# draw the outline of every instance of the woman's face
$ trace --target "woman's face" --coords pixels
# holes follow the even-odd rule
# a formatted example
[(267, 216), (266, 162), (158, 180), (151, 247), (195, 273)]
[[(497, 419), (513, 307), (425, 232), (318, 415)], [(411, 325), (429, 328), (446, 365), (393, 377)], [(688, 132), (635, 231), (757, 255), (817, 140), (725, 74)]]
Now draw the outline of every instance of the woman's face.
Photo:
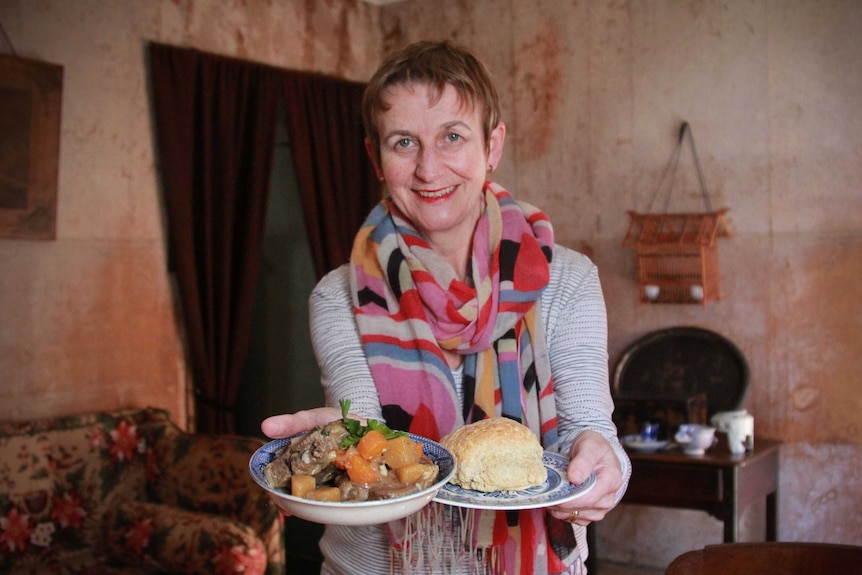
[[(396, 85), (387, 91), (387, 102), (392, 106), (378, 117), (380, 141), (380, 164), (375, 163), (378, 174), (385, 179), (387, 190), (398, 208), (427, 240), (434, 244), (470, 243), (475, 225), (483, 209), (482, 190), (490, 164), (496, 166), (502, 153), (505, 129), (502, 123), (494, 129), (487, 144), (484, 139), (480, 106), (462, 106), (453, 87), (447, 85), (437, 101), (432, 100), (433, 91), (425, 84)], [(374, 150), (369, 149), (369, 155), (375, 160)]]

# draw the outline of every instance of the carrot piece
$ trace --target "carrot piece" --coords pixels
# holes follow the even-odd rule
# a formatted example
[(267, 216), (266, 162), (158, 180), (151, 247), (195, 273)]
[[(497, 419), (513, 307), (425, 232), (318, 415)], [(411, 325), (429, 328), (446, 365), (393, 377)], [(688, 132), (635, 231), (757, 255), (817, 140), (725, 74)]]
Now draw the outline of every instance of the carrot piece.
[(357, 454), (356, 446), (351, 446), (345, 450), (340, 450), (336, 451), (336, 456), (333, 463), (337, 468), (341, 469), (346, 470), (350, 459), (353, 455)]
[(366, 484), (374, 483), (380, 479), (380, 472), (378, 468), (360, 455), (357, 453), (348, 458), (346, 470), (350, 480), (357, 483)]
[(362, 437), (356, 446), (360, 454), (367, 460), (380, 456), (387, 445), (387, 440), (384, 434), (380, 431), (375, 429), (371, 429)]

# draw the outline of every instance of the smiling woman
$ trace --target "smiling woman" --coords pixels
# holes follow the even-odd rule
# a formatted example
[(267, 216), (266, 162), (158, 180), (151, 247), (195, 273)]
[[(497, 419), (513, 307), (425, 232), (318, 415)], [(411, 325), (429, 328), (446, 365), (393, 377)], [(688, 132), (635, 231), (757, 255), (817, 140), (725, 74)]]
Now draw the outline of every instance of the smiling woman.
[(498, 416), (519, 422), (543, 449), (563, 459), (561, 469), (571, 485), (596, 479), (588, 492), (547, 505), (519, 508), (516, 515), (485, 507), (466, 513), (446, 501), (434, 502), (395, 525), (358, 527), (328, 524), (320, 544), (324, 557), (322, 573), (421, 572), (547, 574), (584, 572), (585, 525), (602, 518), (622, 498), (630, 463), (616, 437), (608, 382), (605, 308), (595, 266), (584, 256), (555, 244), (552, 224), (544, 212), (519, 200), (488, 177), (501, 159), (506, 132), (500, 117), (497, 95), (487, 70), (471, 52), (447, 42), (418, 42), (390, 55), (369, 82), (362, 101), (367, 150), (386, 196), (371, 211), (354, 239), (350, 262), (320, 280), (310, 299), (312, 338), (329, 407), (270, 418), (262, 426), (271, 437), (285, 437), (331, 421), (338, 399), (354, 398), (354, 415), (383, 420), (390, 426), (434, 441), (472, 422)]

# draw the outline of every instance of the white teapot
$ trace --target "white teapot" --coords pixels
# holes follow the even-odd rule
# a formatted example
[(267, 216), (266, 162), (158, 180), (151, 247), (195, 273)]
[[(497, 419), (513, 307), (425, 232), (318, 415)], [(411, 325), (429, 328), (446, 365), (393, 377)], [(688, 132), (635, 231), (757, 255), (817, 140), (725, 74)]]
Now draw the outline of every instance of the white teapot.
[(753, 416), (743, 409), (741, 410), (720, 412), (715, 414), (711, 419), (712, 425), (719, 431), (727, 434), (728, 443), (731, 453), (736, 454), (740, 454), (753, 448), (754, 432), (754, 423)]

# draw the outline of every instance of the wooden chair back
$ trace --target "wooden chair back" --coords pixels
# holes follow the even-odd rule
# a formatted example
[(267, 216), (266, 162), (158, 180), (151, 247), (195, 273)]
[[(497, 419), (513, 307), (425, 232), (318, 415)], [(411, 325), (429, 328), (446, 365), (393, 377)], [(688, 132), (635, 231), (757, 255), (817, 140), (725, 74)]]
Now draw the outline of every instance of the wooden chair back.
[(731, 543), (708, 546), (701, 550), (687, 552), (677, 557), (667, 568), (666, 575), (784, 575), (790, 574), (819, 575), (854, 575), (862, 573), (862, 547), (847, 545), (799, 542), (768, 542), (764, 543)]

